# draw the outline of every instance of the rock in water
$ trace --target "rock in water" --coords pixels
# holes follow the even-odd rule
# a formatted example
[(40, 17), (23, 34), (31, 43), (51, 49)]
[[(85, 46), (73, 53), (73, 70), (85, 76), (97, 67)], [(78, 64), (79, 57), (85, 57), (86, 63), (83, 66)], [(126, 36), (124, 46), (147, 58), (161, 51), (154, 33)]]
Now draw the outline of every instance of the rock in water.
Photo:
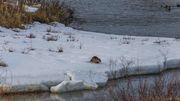
[(177, 4), (177, 7), (180, 7), (180, 4)]
[(95, 56), (94, 55), (90, 61), (92, 63), (98, 64), (101, 63), (101, 59), (99, 57)]

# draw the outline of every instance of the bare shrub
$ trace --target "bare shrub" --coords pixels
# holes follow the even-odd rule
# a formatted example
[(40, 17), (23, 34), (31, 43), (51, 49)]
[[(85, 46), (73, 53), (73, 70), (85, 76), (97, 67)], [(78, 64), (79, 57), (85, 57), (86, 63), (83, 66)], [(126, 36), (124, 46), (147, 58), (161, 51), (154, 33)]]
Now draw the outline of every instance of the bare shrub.
[(159, 38), (158, 38), (152, 43), (159, 45), (167, 45), (170, 44), (166, 41), (168, 40), (162, 40)]
[(180, 39), (180, 36), (176, 36), (175, 39), (178, 40)]
[(72, 42), (76, 41), (76, 38), (70, 34), (67, 39), (67, 42)]
[(49, 52), (56, 52), (56, 51), (52, 49), (48, 49)]
[(131, 36), (126, 36), (122, 38), (125, 40), (134, 40), (136, 39)]
[(30, 33), (30, 34), (25, 37), (27, 38), (36, 38), (36, 36), (32, 33)]
[(110, 39), (112, 40), (116, 40), (119, 39), (115, 36), (110, 36)]
[(163, 68), (166, 68), (167, 66), (168, 55), (168, 51), (164, 51), (160, 50), (159, 51), (163, 59)]
[(43, 38), (44, 39), (47, 41), (57, 41), (58, 39), (58, 35), (44, 35)]
[(50, 27), (49, 26), (46, 30), (49, 34), (50, 32), (53, 33), (58, 33), (58, 31), (54, 30)]
[(130, 44), (131, 41), (136, 39), (130, 36), (125, 36), (120, 40), (120, 44)]
[(118, 64), (118, 60), (116, 60), (110, 59), (109, 62), (109, 67), (110, 71), (108, 75), (114, 78), (114, 76), (115, 78), (118, 72), (116, 71)]
[(13, 28), (12, 31), (16, 32), (20, 32), (20, 29), (18, 28)]
[[(172, 77), (170, 81), (168, 78), (168, 77), (161, 75), (157, 77), (156, 77), (150, 81), (147, 80), (149, 79), (141, 79), (139, 76), (139, 81), (135, 82), (133, 82), (133, 77), (129, 77), (125, 79), (123, 79), (123, 83), (117, 84), (115, 88), (114, 85), (111, 85), (106, 89), (108, 92), (106, 96), (108, 96), (109, 99), (111, 99), (111, 101), (179, 101), (180, 95), (179, 96), (180, 84), (180, 80), (179, 82), (178, 78)], [(112, 84), (114, 84), (113, 82)]]
[(80, 43), (79, 48), (80, 49), (82, 49), (83, 45), (84, 44)]
[(110, 59), (109, 63), (109, 67), (110, 71), (108, 74), (109, 77), (112, 78), (123, 77), (128, 76), (128, 70), (134, 63), (133, 59), (128, 59), (124, 57), (120, 57), (120, 58), (113, 60), (114, 59)]
[(59, 47), (57, 52), (60, 53), (64, 52), (63, 51), (63, 47)]
[(119, 43), (124, 44), (130, 44), (130, 41), (128, 40), (123, 40)]
[(120, 71), (120, 74), (121, 72), (124, 76), (128, 75), (128, 70), (130, 67), (131, 66), (135, 63), (134, 62), (132, 59), (128, 59), (124, 57), (121, 57), (120, 60), (120, 64), (122, 68)]
[(14, 52), (16, 50), (12, 48), (9, 48), (8, 51), (10, 52)]
[(1, 58), (0, 61), (0, 67), (7, 67), (8, 66)]
[(52, 30), (51, 26), (50, 28), (49, 26), (46, 30), (47, 32), (51, 32)]
[(23, 54), (27, 54), (31, 51), (34, 51), (36, 49), (32, 47), (29, 47), (22, 50), (24, 51), (20, 52)]
[(47, 51), (53, 52), (60, 53), (64, 52), (63, 47), (58, 47), (56, 51), (56, 49), (50, 49)]

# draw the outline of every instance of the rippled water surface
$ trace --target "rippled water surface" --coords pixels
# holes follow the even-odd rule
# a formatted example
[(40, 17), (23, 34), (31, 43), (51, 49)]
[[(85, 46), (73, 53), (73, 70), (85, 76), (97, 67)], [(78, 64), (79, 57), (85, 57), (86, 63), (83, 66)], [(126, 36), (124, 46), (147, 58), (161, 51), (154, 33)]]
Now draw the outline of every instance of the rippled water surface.
[[(62, 0), (72, 8), (76, 11), (75, 12), (76, 21), (70, 25), (78, 29), (101, 32), (118, 34), (139, 35), (159, 36), (174, 37), (180, 37), (180, 27), (179, 29), (180, 23), (180, 8), (176, 7), (177, 4), (180, 4), (180, 0), (127, 0)], [(170, 5), (172, 10), (168, 11), (167, 9), (160, 7), (163, 5)]]

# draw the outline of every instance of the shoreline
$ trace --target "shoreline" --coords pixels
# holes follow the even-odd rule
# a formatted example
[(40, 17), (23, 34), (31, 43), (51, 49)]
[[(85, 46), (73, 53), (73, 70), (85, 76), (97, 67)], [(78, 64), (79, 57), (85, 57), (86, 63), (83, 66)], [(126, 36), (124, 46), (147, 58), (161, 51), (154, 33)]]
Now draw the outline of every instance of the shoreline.
[[(44, 93), (48, 92), (49, 93), (53, 93), (50, 90), (51, 87), (54, 86), (55, 86), (62, 82), (63, 81), (45, 81), (47, 82), (42, 82), (39, 84), (32, 84), (20, 85), (12, 86), (10, 87), (6, 85), (0, 85), (1, 90), (2, 88), (3, 86), (6, 87), (2, 89), (7, 89), (5, 90), (4, 91), (0, 93), (0, 95), (7, 94), (16, 94), (37, 93)], [(107, 83), (108, 82), (113, 80), (124, 79), (131, 77), (143, 76), (154, 75), (161, 75), (159, 74), (164, 73), (168, 71), (176, 70), (180, 70), (180, 65), (179, 66), (168, 68), (169, 67), (159, 70), (161, 71), (156, 71), (156, 73), (149, 72), (145, 73), (138, 73), (141, 71), (136, 72), (129, 74), (128, 74), (124, 76), (116, 76), (112, 78), (113, 77), (108, 76), (108, 81), (105, 83), (96, 82), (96, 83), (98, 86), (98, 88), (97, 89), (105, 87)], [(64, 92), (62, 93), (72, 92), (85, 91), (83, 90), (77, 90), (75, 91), (70, 91)], [(22, 89), (17, 89), (20, 88)], [(169, 61), (171, 61), (170, 59)], [(178, 62), (180, 63), (180, 61)], [(118, 72), (117, 70), (116, 72)], [(89, 91), (91, 91), (90, 89)], [(49, 86), (50, 85), (52, 86)]]

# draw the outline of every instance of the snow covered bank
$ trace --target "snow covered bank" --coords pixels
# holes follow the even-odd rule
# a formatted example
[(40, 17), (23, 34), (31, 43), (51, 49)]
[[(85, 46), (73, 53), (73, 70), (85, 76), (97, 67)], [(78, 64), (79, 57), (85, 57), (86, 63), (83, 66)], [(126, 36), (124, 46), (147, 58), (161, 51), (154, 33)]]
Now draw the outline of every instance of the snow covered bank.
[(168, 70), (175, 69), (179, 69), (180, 67), (180, 59), (174, 59), (172, 60), (167, 60), (167, 62), (166, 66), (162, 65), (165, 63), (161, 63), (161, 65), (153, 65), (139, 66), (129, 67), (125, 70), (124, 68), (118, 69), (120, 70), (108, 71), (106, 72), (108, 76), (108, 79), (115, 79), (122, 78), (126, 76), (142, 75), (158, 74)]
[[(7, 88), (17, 87), (19, 85), (38, 85), (34, 91), (38, 91), (40, 87), (45, 91), (47, 90), (44, 86), (50, 90), (51, 87), (57, 85), (63, 81), (68, 79), (66, 73), (71, 73), (73, 77), (77, 80), (81, 80), (90, 84), (95, 83), (101, 85), (105, 84), (110, 77), (107, 76), (106, 72), (124, 70), (123, 68), (127, 68), (124, 73), (128, 73), (130, 75), (138, 74), (155, 73), (164, 70), (164, 65), (166, 69), (167, 68), (176, 68), (180, 67), (180, 55), (178, 50), (180, 50), (180, 40), (171, 38), (144, 37), (126, 36), (110, 35), (99, 33), (81, 31), (70, 28), (58, 23), (53, 23), (49, 25), (37, 23), (31, 24), (33, 25), (28, 25), (26, 30), (0, 28), (0, 59), (6, 63), (7, 63), (8, 67), (0, 67), (0, 84), (9, 86)], [(101, 58), (102, 62), (101, 64), (94, 64), (89, 62), (93, 56), (97, 56)], [(120, 72), (117, 77), (127, 75)], [(27, 89), (25, 86), (23, 89)], [(41, 86), (43, 83), (43, 87)]]

